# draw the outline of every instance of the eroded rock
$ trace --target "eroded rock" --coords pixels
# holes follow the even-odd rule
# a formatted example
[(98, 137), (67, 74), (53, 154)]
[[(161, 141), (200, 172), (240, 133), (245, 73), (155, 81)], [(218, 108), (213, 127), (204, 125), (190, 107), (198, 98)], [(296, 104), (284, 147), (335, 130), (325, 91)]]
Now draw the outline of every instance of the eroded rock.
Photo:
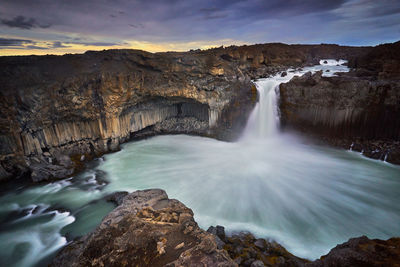
[(105, 217), (93, 233), (71, 243), (60, 252), (53, 261), (52, 266), (237, 266), (231, 259), (226, 251), (218, 249), (213, 235), (199, 228), (193, 217), (193, 212), (177, 200), (169, 199), (164, 190), (153, 189), (151, 190), (137, 191), (125, 196), (121, 204)]
[(310, 261), (302, 259), (295, 256), (290, 253), (283, 247), (276, 242), (263, 239), (256, 239), (251, 233), (243, 232), (230, 236), (226, 236), (224, 229), (222, 226), (211, 227), (207, 231), (213, 234), (218, 244), (218, 240), (224, 243), (223, 247), (229, 254), (232, 259), (240, 266), (251, 266), (255, 267), (262, 266), (303, 266)]

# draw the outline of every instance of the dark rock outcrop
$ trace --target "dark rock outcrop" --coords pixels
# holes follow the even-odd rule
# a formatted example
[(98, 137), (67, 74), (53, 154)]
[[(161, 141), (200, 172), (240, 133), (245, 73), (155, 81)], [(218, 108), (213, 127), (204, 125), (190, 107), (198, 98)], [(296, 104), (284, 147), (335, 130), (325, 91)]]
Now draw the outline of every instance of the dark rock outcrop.
[(285, 248), (274, 241), (269, 241), (261, 238), (257, 239), (250, 233), (246, 232), (242, 232), (231, 236), (226, 236), (223, 226), (217, 226), (215, 227), (211, 226), (207, 231), (215, 235), (217, 244), (226, 250), (234, 261), (240, 266), (248, 266), (252, 267), (259, 266), (303, 266), (310, 261), (302, 259), (295, 256), (288, 252)]
[[(371, 48), (344, 47), (333, 45), (287, 45), (273, 44), (221, 48), (181, 53), (152, 53), (136, 50), (110, 50), (98, 52), (89, 51), (84, 54), (57, 56), (34, 56), (0, 57), (0, 162), (1, 168), (0, 179), (34, 174), (34, 180), (59, 178), (83, 167), (81, 160), (83, 154), (86, 159), (119, 149), (119, 144), (132, 138), (161, 133), (187, 133), (205, 135), (228, 140), (235, 139), (257, 99), (257, 93), (252, 86), (251, 79), (267, 76), (292, 66), (297, 67), (317, 63), (320, 58), (346, 58), (367, 53)], [(66, 168), (57, 162), (56, 155), (63, 155), (73, 159), (73, 166)]]
[(50, 266), (237, 266), (225, 250), (218, 249), (214, 237), (210, 234), (199, 228), (193, 217), (193, 212), (177, 200), (169, 199), (164, 190), (155, 189), (151, 190), (137, 191), (124, 197), (122, 204), (107, 215), (93, 233), (71, 243), (61, 250)]
[(306, 265), (308, 267), (340, 267), (344, 266), (363, 267), (389, 267), (391, 266), (396, 267), (400, 266), (400, 238), (392, 238), (386, 241), (375, 239), (371, 240), (364, 236), (356, 238), (353, 238), (348, 241), (333, 248), (327, 255), (323, 256), (318, 260)]
[(357, 75), (362, 76), (372, 76), (376, 79), (393, 79), (400, 80), (400, 41), (394, 43), (378, 45), (366, 53), (356, 56), (352, 56), (349, 61), (349, 67), (353, 68), (357, 70)]
[(280, 85), (280, 110), (282, 127), (299, 129), (305, 133), (316, 135), (328, 143), (348, 149), (351, 148), (359, 151), (370, 157), (400, 164), (400, 83), (392, 80), (374, 80), (351, 76), (342, 75), (338, 77), (321, 77), (322, 73), (318, 72), (313, 75), (309, 72), (301, 77), (294, 77), (290, 82)]

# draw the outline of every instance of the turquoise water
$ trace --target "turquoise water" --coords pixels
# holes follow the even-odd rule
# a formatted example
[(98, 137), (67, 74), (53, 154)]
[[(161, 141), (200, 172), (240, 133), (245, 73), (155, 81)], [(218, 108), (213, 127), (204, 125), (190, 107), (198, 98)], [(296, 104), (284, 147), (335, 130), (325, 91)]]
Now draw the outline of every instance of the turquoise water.
[(326, 253), (337, 244), (355, 236), (366, 235), (372, 238), (387, 238), (400, 235), (400, 167), (385, 162), (368, 159), (358, 153), (307, 144), (294, 135), (279, 133), (276, 107), (276, 85), (308, 70), (330, 69), (329, 76), (335, 71), (346, 71), (345, 66), (336, 66), (337, 61), (330, 61), (326, 64), (299, 71), (288, 72), (286, 77), (277, 76), (257, 81), (257, 88), (260, 94), (260, 100), (250, 117), (242, 138), (238, 142), (230, 143), (207, 138), (183, 135), (159, 136), (123, 145), (121, 151), (107, 155), (93, 163), (88, 170), (75, 177), (47, 184), (31, 185), (14, 185), (0, 195), (0, 266), (46, 266), (57, 251), (69, 241), (91, 231), (114, 206), (102, 198), (113, 191), (132, 191), (140, 189), (159, 188), (166, 190), (170, 197), (178, 199), (193, 209), (196, 221), (205, 229), (214, 224), (224, 225), (228, 231), (248, 230), (260, 237), (272, 238), (280, 242), (291, 252), (302, 257), (314, 259)]

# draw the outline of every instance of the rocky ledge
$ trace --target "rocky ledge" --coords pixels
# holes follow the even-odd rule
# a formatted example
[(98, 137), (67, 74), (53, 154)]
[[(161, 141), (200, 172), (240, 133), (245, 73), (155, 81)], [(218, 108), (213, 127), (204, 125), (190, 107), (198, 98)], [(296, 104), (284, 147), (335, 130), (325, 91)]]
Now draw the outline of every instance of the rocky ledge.
[(106, 216), (98, 227), (91, 233), (72, 242), (62, 249), (54, 259), (51, 266), (191, 266), (244, 266), (255, 267), (270, 266), (313, 267), (360, 266), (399, 266), (400, 258), (400, 238), (393, 238), (386, 241), (378, 240), (371, 240), (366, 237), (354, 238), (332, 249), (328, 254), (313, 262), (296, 257), (276, 242), (263, 239), (256, 239), (251, 233), (242, 233), (226, 236), (223, 226), (210, 227), (207, 232), (199, 228), (193, 217), (193, 211), (177, 200), (169, 199), (166, 193), (158, 188), (149, 190), (137, 191), (130, 194), (124, 193), (116, 193), (108, 199), (119, 204), (115, 209)]
[(93, 233), (71, 243), (63, 249), (53, 261), (52, 266), (236, 266), (226, 251), (217, 248), (217, 244), (213, 235), (199, 228), (193, 217), (193, 212), (177, 200), (169, 199), (166, 193), (162, 190), (155, 189), (134, 192), (124, 197), (121, 204), (105, 217)]

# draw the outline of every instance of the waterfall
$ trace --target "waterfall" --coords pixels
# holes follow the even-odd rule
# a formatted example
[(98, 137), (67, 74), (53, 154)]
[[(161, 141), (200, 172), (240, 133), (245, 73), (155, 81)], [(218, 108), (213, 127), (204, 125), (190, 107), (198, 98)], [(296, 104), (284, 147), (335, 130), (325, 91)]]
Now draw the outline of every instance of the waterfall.
[(290, 81), (295, 76), (300, 76), (310, 71), (314, 73), (319, 70), (323, 71), (323, 76), (335, 76), (335, 72), (347, 72), (348, 70), (347, 66), (342, 65), (348, 61), (342, 60), (328, 59), (320, 60), (320, 65), (295, 70), (293, 69), (288, 69), (284, 76), (280, 73), (267, 78), (259, 79), (254, 82), (259, 94), (259, 100), (249, 118), (242, 140), (258, 139), (262, 139), (274, 137), (278, 137), (279, 119), (277, 101), (277, 95), (280, 84)]
[(256, 86), (259, 94), (259, 102), (253, 112), (252, 116), (255, 116), (254, 120), (250, 121), (255, 124), (251, 127), (251, 131), (250, 133), (253, 137), (264, 138), (272, 136), (276, 134), (278, 129), (279, 119), (277, 114), (276, 91), (278, 84), (275, 80), (264, 80), (258, 82)]
[[(270, 138), (276, 136), (278, 132), (279, 122), (278, 110), (277, 103), (277, 93), (279, 89), (279, 84), (289, 80), (287, 77), (283, 78), (278, 75), (273, 77), (264, 79), (257, 80), (255, 83), (259, 96), (259, 100), (251, 114), (249, 119), (242, 139), (253, 138), (261, 139), (266, 138)], [(291, 78), (295, 75), (290, 75)]]

